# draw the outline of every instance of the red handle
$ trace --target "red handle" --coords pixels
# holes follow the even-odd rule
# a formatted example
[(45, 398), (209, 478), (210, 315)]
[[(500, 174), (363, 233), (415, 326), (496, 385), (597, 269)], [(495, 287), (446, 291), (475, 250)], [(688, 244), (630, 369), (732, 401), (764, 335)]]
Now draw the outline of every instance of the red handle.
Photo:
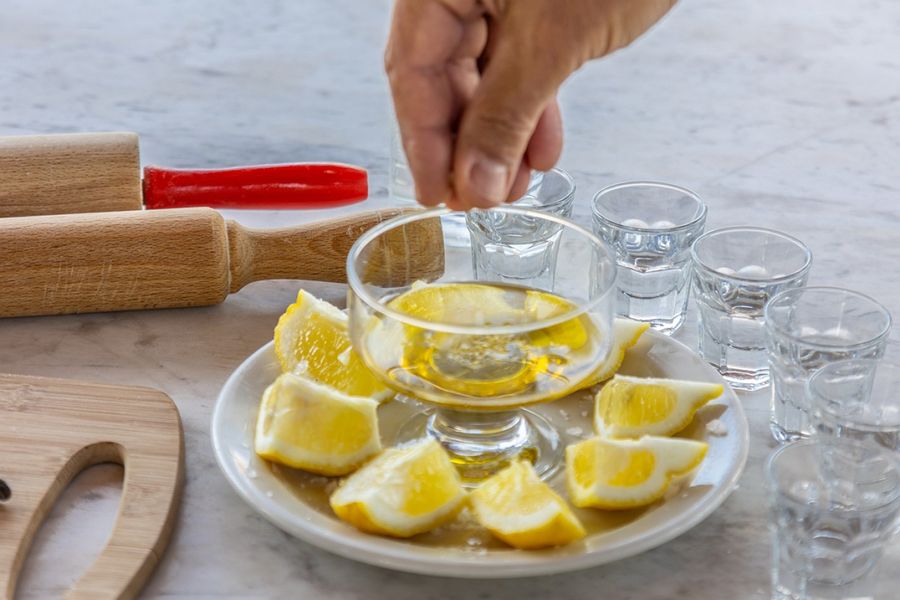
[(366, 199), (368, 192), (367, 172), (359, 167), (337, 164), (307, 163), (255, 166), (221, 169), (199, 170), (170, 169), (153, 166), (145, 166), (143, 174), (143, 194), (144, 206), (149, 209), (197, 206), (234, 209), (263, 209), (267, 210), (328, 208), (354, 203)]

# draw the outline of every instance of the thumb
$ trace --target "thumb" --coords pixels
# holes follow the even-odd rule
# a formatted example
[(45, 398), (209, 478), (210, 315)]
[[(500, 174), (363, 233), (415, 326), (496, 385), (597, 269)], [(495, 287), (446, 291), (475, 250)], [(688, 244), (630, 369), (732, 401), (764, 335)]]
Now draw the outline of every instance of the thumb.
[(479, 84), (461, 116), (453, 158), (453, 187), (458, 202), (465, 207), (487, 208), (505, 203), (522, 164), (527, 162), (525, 155), (543, 113), (554, 100), (558, 86), (573, 69), (558, 63), (554, 64), (542, 59), (531, 60), (533, 42), (522, 36), (499, 35)]

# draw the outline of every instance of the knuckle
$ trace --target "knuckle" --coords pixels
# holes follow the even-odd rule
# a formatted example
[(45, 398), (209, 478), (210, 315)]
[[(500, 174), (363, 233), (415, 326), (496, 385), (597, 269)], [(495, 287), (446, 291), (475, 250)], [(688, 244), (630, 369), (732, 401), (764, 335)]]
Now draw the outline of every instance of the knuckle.
[(528, 117), (516, 111), (506, 110), (492, 110), (477, 113), (474, 117), (472, 125), (472, 132), (480, 136), (491, 145), (497, 147), (507, 147), (511, 144), (517, 144), (527, 137), (533, 125)]

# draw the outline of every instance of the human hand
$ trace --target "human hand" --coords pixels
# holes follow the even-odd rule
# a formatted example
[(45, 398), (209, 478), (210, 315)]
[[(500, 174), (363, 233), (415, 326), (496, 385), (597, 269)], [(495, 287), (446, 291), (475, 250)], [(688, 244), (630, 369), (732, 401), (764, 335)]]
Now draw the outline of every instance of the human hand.
[(453, 209), (486, 208), (519, 198), (527, 187), (530, 169), (547, 170), (557, 162), (562, 148), (562, 124), (555, 94), (560, 84), (587, 60), (600, 57), (627, 45), (662, 17), (677, 0), (396, 0), (385, 60), (401, 134), (420, 203), (431, 207), (442, 203)]

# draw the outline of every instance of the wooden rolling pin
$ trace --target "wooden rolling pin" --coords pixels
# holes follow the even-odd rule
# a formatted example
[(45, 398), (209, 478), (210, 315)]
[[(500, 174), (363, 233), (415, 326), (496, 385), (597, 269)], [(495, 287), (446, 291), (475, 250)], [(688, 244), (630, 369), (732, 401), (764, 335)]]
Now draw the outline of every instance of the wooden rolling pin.
[[(270, 279), (291, 279), (346, 282), (346, 257), (353, 242), (370, 227), (410, 209), (394, 209), (365, 212), (289, 228), (269, 230), (250, 230), (208, 208), (175, 209), (7, 218), (0, 221), (0, 317), (76, 313), (212, 305), (251, 282)], [(396, 230), (371, 252), (366, 280), (379, 285), (402, 285), (418, 279), (430, 279), (443, 272), (442, 232), (438, 218), (418, 222)], [(396, 269), (397, 264), (407, 264), (407, 269)]]
[(271, 209), (326, 208), (345, 205), (364, 200), (368, 194), (367, 174), (364, 169), (348, 165), (313, 163), (266, 165), (220, 169), (191, 170), (146, 166), (141, 180), (138, 135), (130, 132), (110, 132), (0, 137), (0, 217), (96, 212), (198, 206), (219, 208)]

